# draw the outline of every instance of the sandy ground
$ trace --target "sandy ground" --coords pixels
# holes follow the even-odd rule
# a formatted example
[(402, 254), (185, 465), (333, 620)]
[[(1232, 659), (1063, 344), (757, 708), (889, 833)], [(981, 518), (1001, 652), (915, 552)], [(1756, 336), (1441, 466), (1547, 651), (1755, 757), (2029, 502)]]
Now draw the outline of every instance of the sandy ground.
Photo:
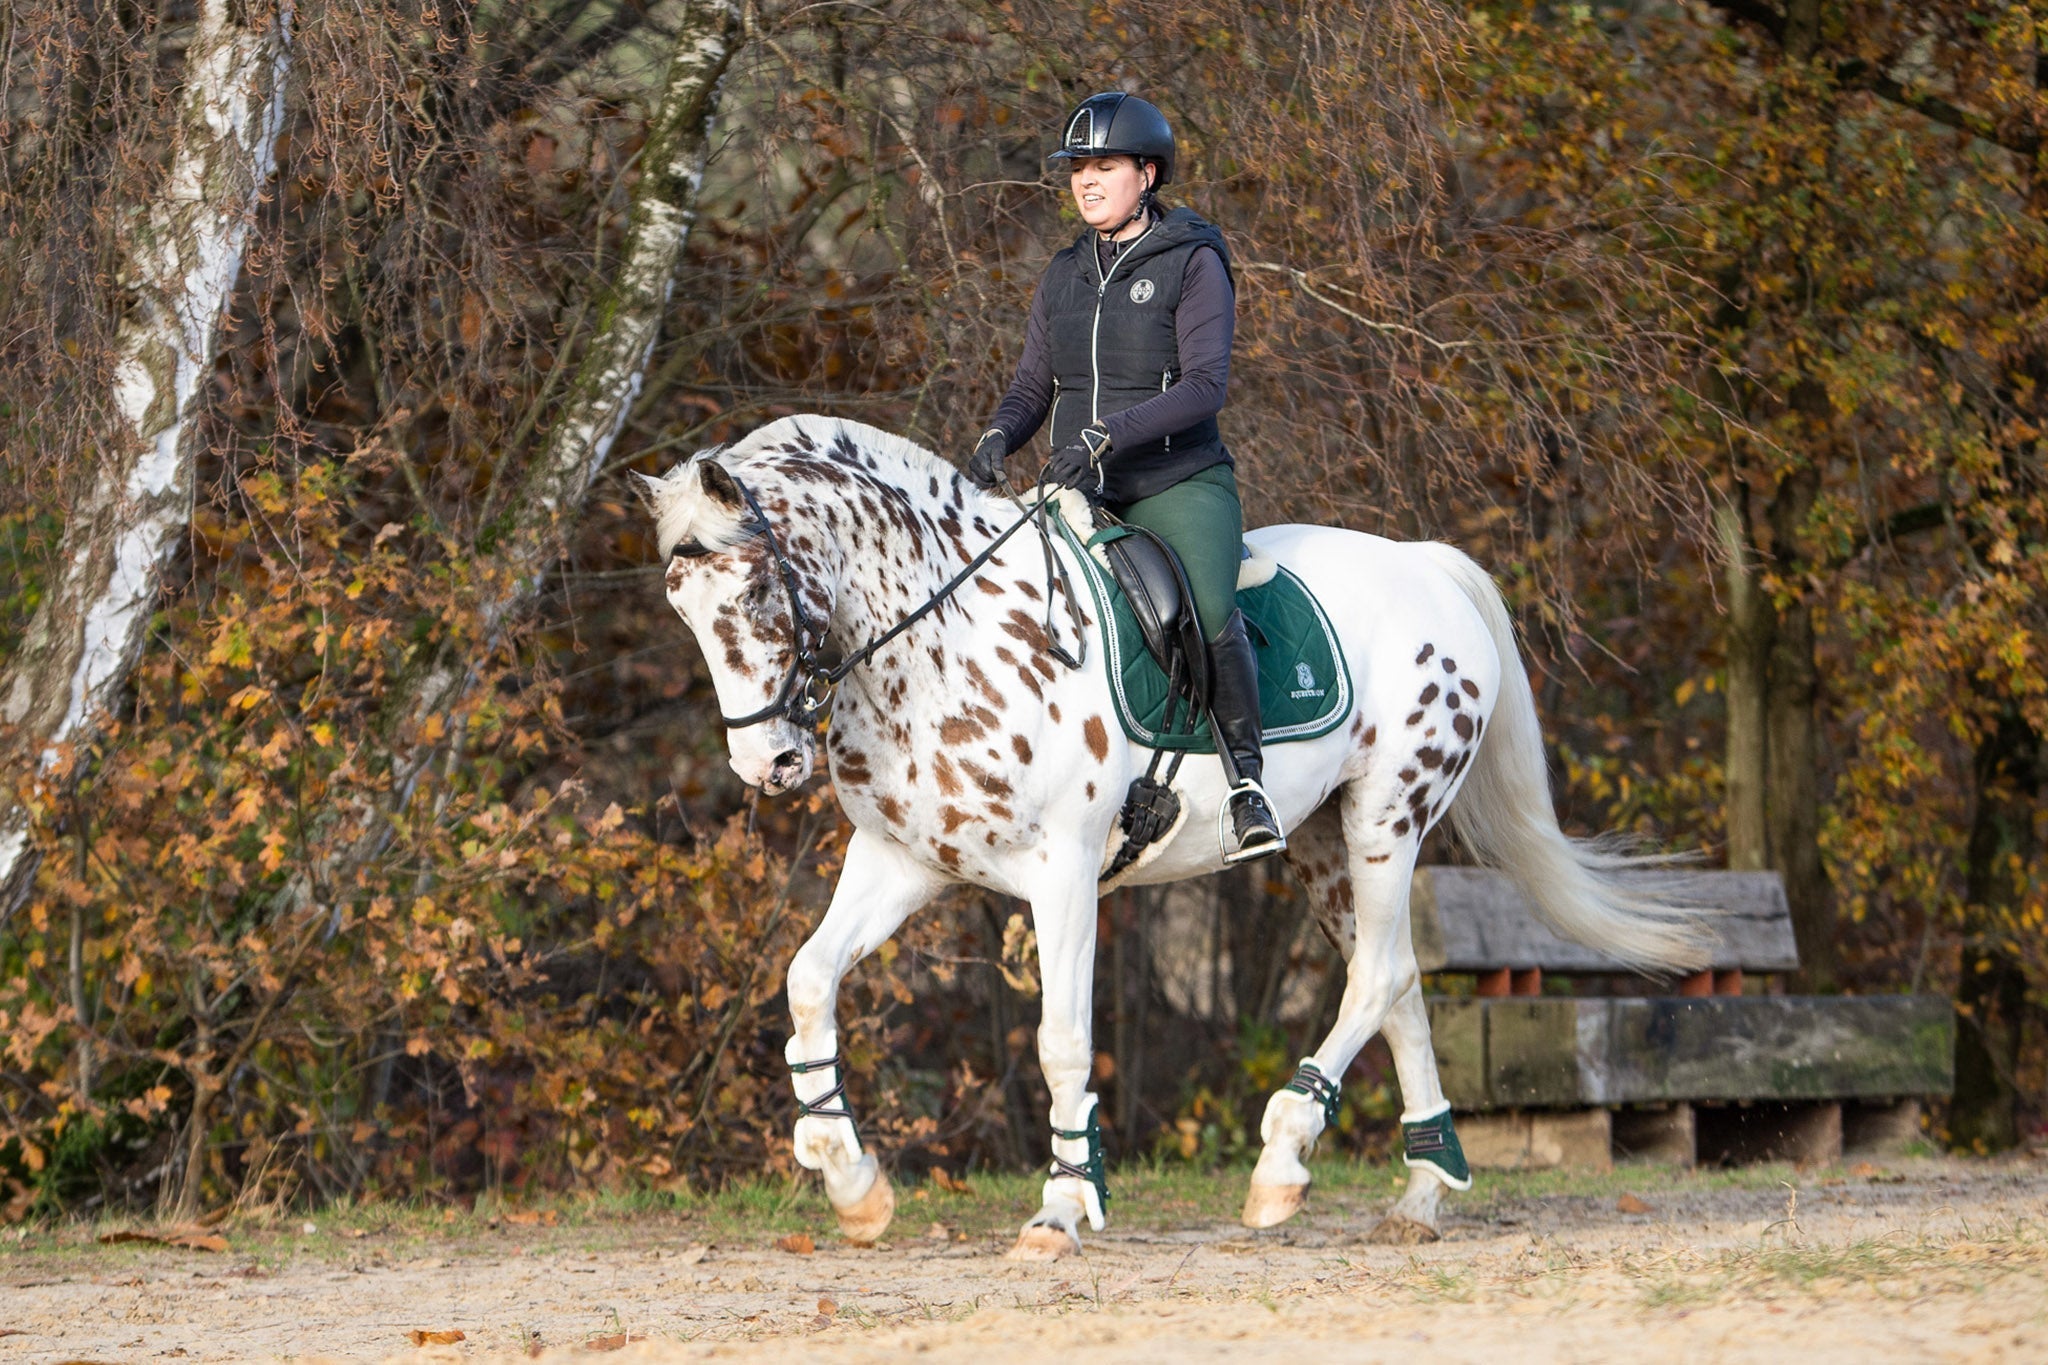
[[(890, 1239), (874, 1250), (840, 1244), (812, 1199), (780, 1211), (777, 1226), (813, 1225), (817, 1249), (805, 1255), (742, 1222), (625, 1216), (553, 1226), (505, 1224), (448, 1235), (350, 1225), (235, 1232), (226, 1253), (93, 1245), (86, 1233), (0, 1247), (0, 1361), (525, 1359), (861, 1362), (905, 1359), (995, 1361), (1297, 1360), (1620, 1361), (2048, 1360), (2048, 1162), (1995, 1165), (1926, 1160), (1842, 1171), (1619, 1175), (1578, 1188), (1483, 1187), (1450, 1206), (1444, 1241), (1420, 1248), (1382, 1248), (1360, 1242), (1387, 1198), (1383, 1178), (1320, 1192), (1288, 1228), (1254, 1235), (1209, 1210), (1149, 1209), (1089, 1238), (1086, 1255), (1047, 1266), (1003, 1262), (1007, 1206), (945, 1224), (920, 1219), (942, 1205), (906, 1197)], [(463, 1331), (461, 1344), (412, 1348), (413, 1330)]]

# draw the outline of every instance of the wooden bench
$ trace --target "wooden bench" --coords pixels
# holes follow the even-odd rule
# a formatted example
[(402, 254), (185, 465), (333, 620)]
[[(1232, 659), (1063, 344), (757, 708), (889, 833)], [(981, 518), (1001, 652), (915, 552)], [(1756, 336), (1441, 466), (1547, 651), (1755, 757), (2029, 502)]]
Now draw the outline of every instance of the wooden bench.
[(1721, 943), (1708, 970), (1662, 987), (1543, 926), (1506, 876), (1483, 868), (1429, 867), (1416, 870), (1411, 904), (1415, 947), (1425, 974), (1471, 974), (1477, 992), (1429, 1000), (1439, 1072), (1472, 1163), (1489, 1167), (1606, 1166), (1618, 1157), (1692, 1164), (1767, 1159), (1824, 1162), (1896, 1150), (1919, 1137), (1919, 1101), (1952, 1087), (1954, 1024), (1951, 1002), (1935, 995), (1801, 997), (1782, 993), (1782, 974), (1797, 969), (1798, 958), (1781, 882), (1775, 873), (1717, 872), (1695, 874), (1715, 907)]

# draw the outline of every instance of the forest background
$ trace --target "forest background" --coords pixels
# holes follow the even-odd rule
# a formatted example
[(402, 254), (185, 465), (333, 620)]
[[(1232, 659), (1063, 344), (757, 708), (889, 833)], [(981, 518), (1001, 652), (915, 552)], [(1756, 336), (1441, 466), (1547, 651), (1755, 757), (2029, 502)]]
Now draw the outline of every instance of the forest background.
[[(1947, 991), (1959, 1012), (1957, 1092), (1935, 1135), (1967, 1152), (2028, 1141), (2048, 1108), (2042, 571), (2048, 564), (2048, 7), (2028, 3), (1331, 3), (691, 0), (18, 0), (0, 20), (1, 709), (8, 764), (0, 847), (0, 1215), (606, 1185), (688, 1186), (790, 1165), (779, 971), (824, 903), (843, 831), (827, 789), (759, 806), (731, 780), (703, 666), (661, 596), (650, 534), (627, 481), (791, 411), (852, 416), (963, 458), (1007, 380), (1038, 269), (1079, 227), (1041, 162), (1063, 110), (1095, 89), (1131, 88), (1165, 107), (1182, 145), (1172, 194), (1222, 226), (1237, 261), (1239, 340), (1226, 426), (1255, 523), (1294, 518), (1457, 542), (1494, 570), (1521, 617), (1566, 821), (1785, 875), (1810, 991)], [(1149, 891), (1104, 902), (1098, 1076), (1116, 1150), (1205, 1163), (1242, 1154), (1261, 1099), (1334, 1008), (1338, 972), (1279, 874), (1218, 880), (1193, 922)], [(965, 894), (923, 915), (854, 976), (845, 1036), (864, 1118), (899, 1167), (1022, 1167), (1042, 1159), (1029, 961), (1014, 905)], [(1372, 1151), (1395, 1107), (1371, 1053), (1348, 1088), (1342, 1142)], [(1163, 980), (1168, 950), (1197, 958), (1198, 991)]]

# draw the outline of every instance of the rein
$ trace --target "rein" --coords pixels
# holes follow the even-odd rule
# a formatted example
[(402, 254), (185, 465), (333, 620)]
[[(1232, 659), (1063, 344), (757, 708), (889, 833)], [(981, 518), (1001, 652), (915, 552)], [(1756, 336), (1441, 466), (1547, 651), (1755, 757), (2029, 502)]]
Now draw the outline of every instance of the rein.
[[(1037, 501), (916, 609), (835, 665), (825, 665), (816, 653), (825, 643), (827, 633), (803, 607), (794, 569), (783, 552), (773, 526), (746, 484), (733, 477), (753, 518), (755, 533), (764, 536), (784, 587), (795, 632), (794, 655), (774, 699), (759, 710), (737, 717), (720, 715), (725, 727), (733, 730), (783, 716), (801, 727), (812, 728), (830, 711), (840, 681), (937, 608), (993, 557), (997, 550), (1027, 524), (1037, 521), (1046, 564), (1046, 633), (1052, 655), (1069, 668), (1081, 669), (1086, 655), (1086, 632), (1068, 573), (1055, 556), (1045, 518), (1049, 497), (1041, 474)], [(1055, 577), (1068, 605), (1082, 653), (1077, 657), (1062, 646), (1050, 628)], [(680, 545), (671, 554), (686, 554)]]

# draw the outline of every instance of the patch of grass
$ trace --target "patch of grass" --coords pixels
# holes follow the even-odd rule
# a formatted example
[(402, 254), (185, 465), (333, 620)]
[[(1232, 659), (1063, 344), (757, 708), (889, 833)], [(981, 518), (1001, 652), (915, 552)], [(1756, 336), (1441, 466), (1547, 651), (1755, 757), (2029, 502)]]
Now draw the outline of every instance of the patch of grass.
[(1885, 1297), (1980, 1291), (1991, 1280), (2013, 1272), (2039, 1277), (2048, 1265), (2048, 1241), (2039, 1230), (2017, 1223), (2004, 1234), (1947, 1239), (1889, 1237), (1829, 1245), (1777, 1239), (1754, 1248), (1726, 1252), (1682, 1265), (1670, 1260), (1648, 1269), (1640, 1300), (1649, 1307), (1687, 1306), (1731, 1297), (1764, 1298), (1783, 1293), (1826, 1298), (1852, 1285)]

